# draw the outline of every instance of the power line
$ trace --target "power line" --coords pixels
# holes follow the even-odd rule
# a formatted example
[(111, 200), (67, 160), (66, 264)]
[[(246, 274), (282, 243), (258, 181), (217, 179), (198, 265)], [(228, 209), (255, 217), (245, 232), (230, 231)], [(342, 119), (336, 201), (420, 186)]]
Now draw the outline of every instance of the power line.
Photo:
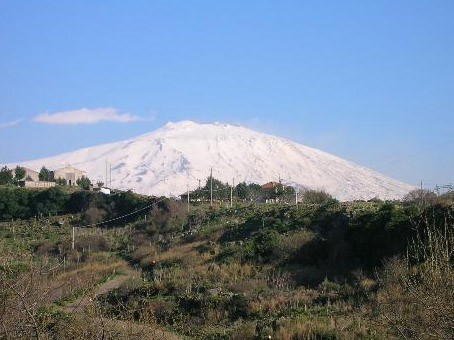
[[(398, 157), (394, 157), (394, 159), (389, 160), (381, 164), (383, 165), (380, 166), (385, 167), (385, 168), (402, 162), (416, 157), (426, 153), (438, 147), (449, 144), (453, 142), (453, 140), (444, 140), (444, 141), (434, 144), (431, 145), (421, 149), (416, 152), (402, 156)], [(388, 156), (387, 159), (389, 159)]]
[(157, 201), (142, 208), (127, 214), (108, 220), (97, 223), (86, 225), (80, 226), (81, 228), (85, 228), (94, 227), (102, 225), (130, 216), (147, 209), (151, 208), (160, 202), (166, 199), (167, 198), (162, 198)]

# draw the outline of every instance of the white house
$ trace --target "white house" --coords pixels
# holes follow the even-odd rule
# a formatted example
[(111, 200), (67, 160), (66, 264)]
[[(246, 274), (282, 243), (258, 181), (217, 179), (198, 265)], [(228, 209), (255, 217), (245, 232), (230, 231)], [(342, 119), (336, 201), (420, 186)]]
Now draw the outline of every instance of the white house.
[(68, 185), (76, 185), (77, 180), (78, 180), (84, 176), (87, 176), (86, 172), (84, 171), (71, 166), (68, 166), (61, 168), (54, 171), (54, 179), (65, 179)]

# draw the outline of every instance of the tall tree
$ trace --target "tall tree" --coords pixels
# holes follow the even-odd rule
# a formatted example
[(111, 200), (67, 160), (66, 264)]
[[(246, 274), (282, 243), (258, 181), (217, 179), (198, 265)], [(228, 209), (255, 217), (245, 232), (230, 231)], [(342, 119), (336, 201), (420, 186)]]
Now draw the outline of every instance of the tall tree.
[(23, 167), (17, 166), (15, 170), (15, 174), (14, 179), (15, 184), (18, 185), (24, 180), (25, 180), (26, 175), (26, 171)]
[(1, 168), (0, 173), (0, 185), (4, 185), (11, 184), (13, 179), (13, 177), (12, 170), (9, 169), (5, 166)]
[(75, 183), (84, 189), (89, 189), (91, 182), (89, 178), (84, 176), (83, 176), (75, 182)]
[(240, 183), (236, 186), (236, 192), (239, 198), (241, 199), (245, 199), (249, 198), (250, 190), (248, 185), (244, 182)]
[(43, 166), (40, 171), (39, 174), (39, 180), (42, 181), (51, 181), (52, 179), (51, 171), (49, 170), (44, 166)]

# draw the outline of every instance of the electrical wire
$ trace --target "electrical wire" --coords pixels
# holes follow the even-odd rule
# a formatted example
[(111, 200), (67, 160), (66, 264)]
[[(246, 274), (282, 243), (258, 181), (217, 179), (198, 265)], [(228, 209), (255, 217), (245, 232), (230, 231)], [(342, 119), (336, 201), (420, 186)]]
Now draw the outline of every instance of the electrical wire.
[(91, 228), (109, 223), (115, 221), (122, 219), (126, 217), (130, 216), (147, 209), (151, 208), (162, 201), (163, 201), (168, 198), (160, 198), (162, 199), (158, 199), (157, 201), (147, 205), (142, 208), (127, 214), (108, 220), (92, 224), (85, 225), (81, 226), (78, 227), (82, 228)]

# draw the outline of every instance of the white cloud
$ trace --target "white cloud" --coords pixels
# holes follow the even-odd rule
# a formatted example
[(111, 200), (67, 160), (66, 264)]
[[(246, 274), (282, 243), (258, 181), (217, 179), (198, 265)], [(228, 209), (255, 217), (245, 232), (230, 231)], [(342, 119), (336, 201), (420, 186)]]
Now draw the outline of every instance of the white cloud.
[(19, 119), (17, 120), (9, 122), (1, 123), (0, 124), (0, 128), (5, 128), (12, 127), (20, 123), (22, 121)]
[(70, 111), (65, 111), (53, 113), (44, 113), (37, 116), (33, 119), (36, 122), (51, 124), (94, 124), (103, 121), (109, 121), (125, 123), (136, 121), (140, 119), (139, 117), (128, 113), (120, 113), (118, 109), (110, 107), (106, 107), (104, 108), (100, 108), (90, 109), (86, 108)]

